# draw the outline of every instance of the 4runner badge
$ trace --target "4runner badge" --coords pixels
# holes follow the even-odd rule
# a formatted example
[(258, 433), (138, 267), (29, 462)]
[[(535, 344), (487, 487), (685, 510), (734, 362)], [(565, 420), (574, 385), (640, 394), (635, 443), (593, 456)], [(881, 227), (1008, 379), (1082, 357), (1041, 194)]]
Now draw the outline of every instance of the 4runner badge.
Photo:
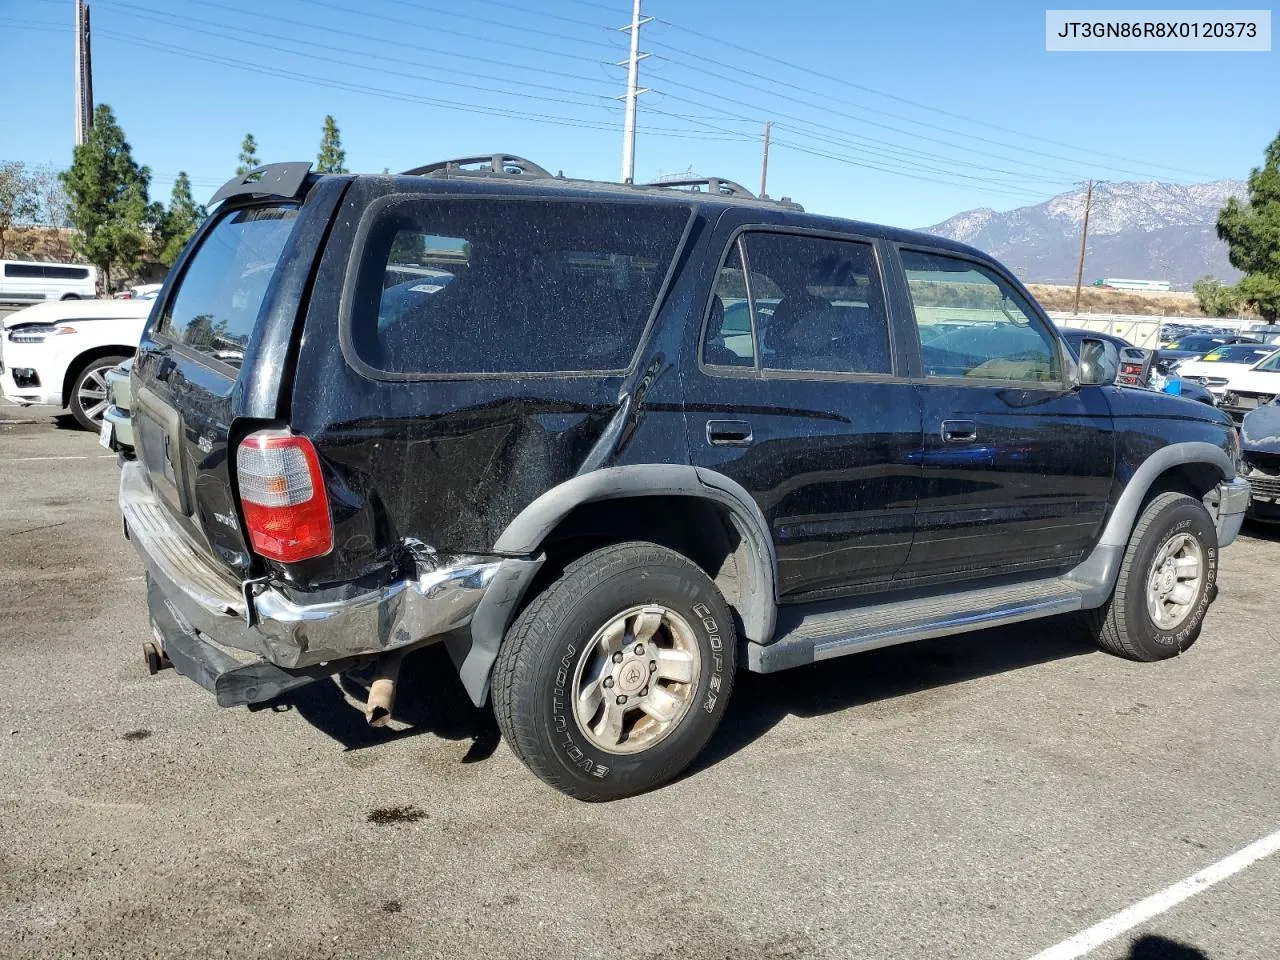
[(205, 453), (211, 452), (213, 448), (213, 443), (210, 438), (201, 436), (198, 440), (197, 444), (200, 450)]
[(213, 517), (222, 524), (234, 530), (238, 530), (238, 524), (234, 513), (221, 514), (214, 511)]

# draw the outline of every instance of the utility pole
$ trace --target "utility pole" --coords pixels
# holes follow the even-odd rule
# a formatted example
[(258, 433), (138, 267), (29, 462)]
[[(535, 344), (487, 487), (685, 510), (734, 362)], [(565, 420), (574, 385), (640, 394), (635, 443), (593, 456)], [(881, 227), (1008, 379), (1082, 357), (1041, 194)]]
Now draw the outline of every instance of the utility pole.
[(1088, 226), (1092, 200), (1092, 190), (1095, 182), (1090, 178), (1087, 188), (1081, 237), (1073, 314), (1078, 316), (1079, 310), (1083, 272), (1086, 248)]
[(766, 121), (764, 128), (762, 171), (760, 194), (762, 199), (767, 198), (767, 181), (769, 150), (772, 121)]
[(639, 94), (648, 90), (638, 87), (638, 73), (639, 61), (650, 56), (639, 52), (639, 41), (640, 27), (652, 21), (653, 17), (641, 17), (641, 0), (633, 0), (633, 14), (630, 26), (618, 28), (622, 31), (630, 30), (630, 54), (628, 60), (617, 65), (628, 65), (628, 87), (624, 98), (626, 102), (621, 180), (625, 183), (634, 181), (634, 157), (636, 122), (636, 99)]
[(79, 146), (85, 143), (88, 132), (92, 125), (93, 104), (89, 6), (86, 0), (75, 0), (75, 73), (74, 86), (75, 108), (75, 144)]

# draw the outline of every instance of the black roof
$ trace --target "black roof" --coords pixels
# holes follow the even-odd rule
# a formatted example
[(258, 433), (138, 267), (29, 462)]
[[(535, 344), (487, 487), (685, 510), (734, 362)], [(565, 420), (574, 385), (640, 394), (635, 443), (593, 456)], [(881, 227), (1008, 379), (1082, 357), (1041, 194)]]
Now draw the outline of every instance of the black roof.
[(301, 195), (319, 176), (380, 177), (413, 185), (415, 193), (425, 186), (456, 194), (524, 196), (539, 195), (599, 200), (601, 195), (695, 207), (712, 217), (725, 210), (749, 208), (761, 212), (760, 222), (781, 225), (882, 237), (903, 244), (922, 244), (959, 253), (986, 257), (980, 250), (961, 243), (920, 231), (810, 213), (787, 198), (776, 200), (760, 198), (727, 178), (701, 177), (654, 183), (636, 184), (566, 178), (518, 156), (505, 153), (434, 162), (400, 174), (308, 174), (309, 163), (265, 164), (229, 181), (215, 193), (210, 203), (239, 196), (292, 198)]

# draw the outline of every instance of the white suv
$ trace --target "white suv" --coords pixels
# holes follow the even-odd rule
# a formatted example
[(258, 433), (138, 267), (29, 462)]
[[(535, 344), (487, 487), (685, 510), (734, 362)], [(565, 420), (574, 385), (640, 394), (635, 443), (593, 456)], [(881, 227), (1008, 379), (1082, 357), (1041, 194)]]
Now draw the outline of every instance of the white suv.
[(104, 373), (134, 354), (154, 299), (130, 300), (76, 300), (38, 304), (16, 312), (0, 320), (0, 390), (6, 399), (24, 406), (39, 404), (68, 409), (83, 428), (97, 431), (108, 402)]

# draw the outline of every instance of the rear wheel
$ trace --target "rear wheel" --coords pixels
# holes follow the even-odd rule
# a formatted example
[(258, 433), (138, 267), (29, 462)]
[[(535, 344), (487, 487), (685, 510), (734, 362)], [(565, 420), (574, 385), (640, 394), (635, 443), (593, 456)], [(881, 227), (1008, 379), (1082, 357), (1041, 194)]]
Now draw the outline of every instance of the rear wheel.
[(1202, 502), (1180, 493), (1164, 493), (1155, 497), (1143, 512), (1131, 536), (1113, 594), (1105, 605), (1089, 614), (1090, 624), (1100, 648), (1128, 659), (1144, 661), (1164, 660), (1186, 650), (1198, 638), (1205, 614), (1216, 593), (1216, 574), (1218, 553), (1216, 528)]
[(736, 659), (736, 633), (731, 613), (713, 582), (695, 565), (676, 552), (650, 543), (628, 542), (596, 550), (573, 563), (526, 608), (505, 637), (495, 668), (493, 690), (495, 714), (503, 734), (519, 758), (540, 778), (565, 793), (584, 800), (610, 800), (636, 794), (668, 782), (688, 766), (710, 738), (723, 714), (732, 688)]
[(94, 359), (84, 366), (74, 379), (70, 393), (69, 409), (80, 426), (86, 430), (95, 431), (100, 429), (103, 415), (109, 403), (105, 373), (124, 361), (128, 357), (114, 355)]

